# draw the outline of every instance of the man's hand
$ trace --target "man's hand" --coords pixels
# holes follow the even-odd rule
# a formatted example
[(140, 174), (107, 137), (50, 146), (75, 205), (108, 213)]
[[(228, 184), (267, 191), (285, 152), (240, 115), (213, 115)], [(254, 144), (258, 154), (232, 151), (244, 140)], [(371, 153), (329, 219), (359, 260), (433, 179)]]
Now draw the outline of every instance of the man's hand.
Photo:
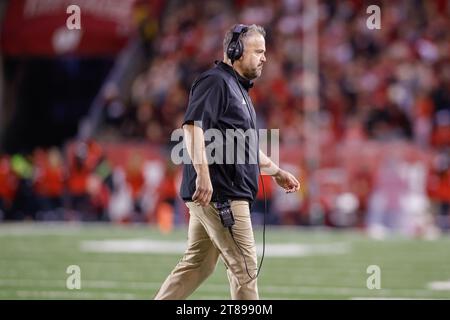
[(279, 171), (273, 176), (278, 185), (284, 189), (286, 193), (290, 193), (298, 191), (300, 188), (300, 184), (298, 180), (291, 174), (288, 172), (281, 169), (279, 169)]
[(213, 189), (209, 174), (209, 172), (205, 170), (206, 171), (201, 171), (197, 174), (196, 183), (196, 190), (192, 198), (192, 199), (195, 203), (204, 207), (208, 206), (211, 200)]

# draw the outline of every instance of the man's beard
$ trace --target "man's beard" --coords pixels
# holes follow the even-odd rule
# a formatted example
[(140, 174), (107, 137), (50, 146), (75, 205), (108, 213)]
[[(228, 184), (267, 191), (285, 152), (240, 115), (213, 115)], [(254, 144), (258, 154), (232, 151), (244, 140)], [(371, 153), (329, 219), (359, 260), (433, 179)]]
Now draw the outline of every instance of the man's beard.
[(247, 70), (244, 74), (245, 78), (249, 79), (247, 80), (252, 80), (259, 77), (261, 75), (262, 69), (254, 68), (256, 69)]

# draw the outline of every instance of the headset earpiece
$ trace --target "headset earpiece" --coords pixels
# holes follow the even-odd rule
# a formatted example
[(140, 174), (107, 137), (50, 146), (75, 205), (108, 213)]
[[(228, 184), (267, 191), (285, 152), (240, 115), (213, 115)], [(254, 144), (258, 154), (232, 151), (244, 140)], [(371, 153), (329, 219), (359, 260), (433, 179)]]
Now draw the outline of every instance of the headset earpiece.
[(227, 51), (227, 55), (230, 60), (231, 60), (232, 64), (242, 56), (244, 49), (243, 43), (241, 39), (242, 34), (246, 33), (248, 29), (249, 28), (245, 25), (239, 24), (234, 27), (233, 32), (232, 38), (228, 46)]

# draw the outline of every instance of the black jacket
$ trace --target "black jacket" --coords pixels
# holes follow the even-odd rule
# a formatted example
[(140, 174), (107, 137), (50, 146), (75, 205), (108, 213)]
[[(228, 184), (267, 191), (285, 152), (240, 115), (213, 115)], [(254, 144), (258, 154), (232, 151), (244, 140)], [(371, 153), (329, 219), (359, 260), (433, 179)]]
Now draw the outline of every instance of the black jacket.
[[(202, 127), (204, 132), (209, 129), (216, 129), (221, 132), (223, 139), (223, 164), (214, 163), (209, 165), (210, 176), (213, 188), (212, 202), (230, 199), (245, 199), (251, 202), (255, 199), (258, 188), (258, 181), (259, 173), (257, 161), (259, 161), (258, 134), (256, 128), (256, 115), (248, 91), (252, 86), (252, 82), (236, 74), (239, 80), (239, 85), (232, 67), (222, 62), (216, 62), (216, 66), (200, 75), (193, 84), (190, 92), (189, 101), (183, 124), (190, 123)], [(249, 140), (245, 140), (245, 163), (241, 164), (237, 163), (237, 140), (226, 140), (226, 129), (240, 129), (244, 132), (250, 128), (256, 143), (249, 149)], [(192, 164), (184, 164), (180, 196), (186, 201), (191, 201), (196, 188), (196, 173)], [(234, 160), (231, 164), (225, 160), (226, 154), (230, 152), (230, 148), (234, 148)], [(206, 141), (204, 145), (208, 146), (211, 141)]]

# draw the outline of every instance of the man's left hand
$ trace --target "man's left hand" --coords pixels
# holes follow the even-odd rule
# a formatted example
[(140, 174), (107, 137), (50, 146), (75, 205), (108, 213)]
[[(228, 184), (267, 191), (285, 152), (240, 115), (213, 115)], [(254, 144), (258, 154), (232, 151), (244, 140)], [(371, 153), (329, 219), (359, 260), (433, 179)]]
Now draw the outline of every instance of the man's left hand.
[(281, 169), (273, 176), (278, 185), (284, 189), (286, 193), (290, 193), (298, 191), (300, 188), (300, 184), (298, 180), (290, 173)]

